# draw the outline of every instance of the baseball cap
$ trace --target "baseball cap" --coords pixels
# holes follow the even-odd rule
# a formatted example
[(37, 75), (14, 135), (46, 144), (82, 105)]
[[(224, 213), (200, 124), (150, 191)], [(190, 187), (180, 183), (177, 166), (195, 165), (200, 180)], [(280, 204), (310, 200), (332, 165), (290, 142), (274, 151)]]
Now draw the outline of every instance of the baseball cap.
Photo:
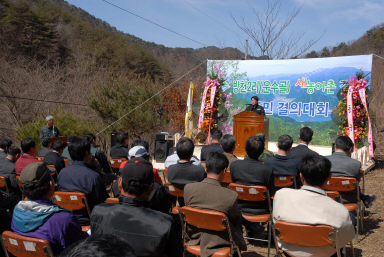
[(128, 161), (125, 165), (120, 171), (120, 177), (121, 175), (123, 181), (129, 183), (132, 181), (136, 181), (140, 184), (152, 185), (154, 181), (154, 177), (153, 168), (152, 164), (143, 158), (139, 157), (138, 158), (134, 158)]
[(50, 171), (46, 166), (46, 165), (40, 162), (35, 162), (26, 166), (22, 171), (20, 175), (20, 181), (23, 186), (27, 184), (32, 185), (40, 185), (44, 182), (51, 179)]
[(149, 154), (146, 149), (142, 146), (135, 146), (131, 148), (128, 153), (128, 159), (131, 159), (139, 157), (145, 158), (149, 156)]

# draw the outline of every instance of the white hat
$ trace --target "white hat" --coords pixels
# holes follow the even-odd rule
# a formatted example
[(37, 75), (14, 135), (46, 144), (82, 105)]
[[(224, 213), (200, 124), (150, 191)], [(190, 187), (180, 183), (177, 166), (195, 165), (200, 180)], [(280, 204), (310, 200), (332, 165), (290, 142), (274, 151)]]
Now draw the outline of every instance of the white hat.
[(135, 146), (131, 148), (128, 153), (128, 159), (132, 159), (138, 157), (144, 157), (144, 158), (149, 156), (149, 154), (146, 149), (142, 146)]
[(55, 118), (51, 115), (47, 115), (49, 116), (46, 116), (45, 120), (46, 118), (46, 122), (47, 121), (54, 119)]

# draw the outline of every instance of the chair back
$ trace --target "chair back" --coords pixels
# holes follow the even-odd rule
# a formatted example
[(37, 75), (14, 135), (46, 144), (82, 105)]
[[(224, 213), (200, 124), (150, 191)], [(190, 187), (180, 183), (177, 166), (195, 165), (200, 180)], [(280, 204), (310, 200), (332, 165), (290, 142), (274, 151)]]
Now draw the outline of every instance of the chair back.
[(20, 181), (20, 176), (18, 175), (16, 175), (16, 179), (20, 190), (22, 193), (23, 189), (23, 186), (21, 182)]
[(268, 199), (269, 199), (269, 194), (268, 189), (264, 186), (248, 186), (234, 183), (230, 183), (232, 184), (229, 184), (229, 188), (236, 192), (238, 194), (238, 198), (239, 200), (252, 201), (264, 201)]
[(43, 156), (37, 156), (35, 157), (39, 160), (37, 161), (43, 162), (44, 158)]
[(326, 191), (327, 196), (331, 198), (336, 201), (339, 201), (340, 195), (338, 191)]
[(275, 176), (274, 177), (274, 183), (275, 187), (287, 187), (294, 186), (295, 189), (296, 187), (296, 181), (295, 176), (289, 175), (277, 175)]
[(356, 178), (352, 177), (332, 177), (324, 184), (323, 189), (331, 191), (345, 192), (354, 191), (357, 187), (357, 182)]
[(65, 157), (64, 159), (65, 167), (68, 167), (69, 165), (68, 161)]
[(48, 256), (53, 257), (54, 255), (50, 243), (46, 240), (35, 238), (23, 236), (14, 233), (10, 231), (4, 231), (2, 234), (2, 243), (7, 257), (9, 257), (9, 252), (12, 256), (25, 257), (32, 257), (39, 256), (43, 257)]
[(125, 159), (115, 159), (111, 158), (110, 161), (110, 165), (112, 168), (119, 169), (121, 164), (125, 161), (127, 160)]
[(65, 192), (57, 191), (54, 193), (54, 197), (58, 206), (64, 209), (72, 210), (73, 211), (86, 209), (89, 215), (90, 215), (90, 211), (88, 203), (85, 194), (80, 192)]
[(168, 190), (168, 193), (176, 197), (180, 197), (183, 198), (184, 196), (184, 192), (183, 190), (176, 187), (172, 184), (169, 181), (168, 183), (167, 181), (166, 186)]
[(4, 189), (7, 193), (8, 191), (7, 181), (6, 177), (2, 176), (0, 176), (0, 188)]
[(105, 201), (105, 203), (115, 203), (113, 204), (119, 203), (119, 199), (117, 198), (107, 198)]
[(227, 229), (227, 223), (225, 214), (221, 212), (209, 210), (204, 210), (187, 206), (180, 208), (179, 210), (183, 216), (185, 222), (188, 224), (196, 227), (202, 229), (217, 231), (223, 231)]
[(224, 173), (223, 180), (221, 182), (225, 184), (229, 184), (232, 183), (231, 174), (229, 170), (226, 170)]
[(335, 232), (332, 226), (326, 225), (307, 225), (303, 224), (291, 223), (278, 220), (274, 225), (276, 235), (281, 241), (289, 244), (293, 244), (303, 246), (309, 246), (316, 247), (332, 245), (334, 243), (330, 240), (329, 236)]

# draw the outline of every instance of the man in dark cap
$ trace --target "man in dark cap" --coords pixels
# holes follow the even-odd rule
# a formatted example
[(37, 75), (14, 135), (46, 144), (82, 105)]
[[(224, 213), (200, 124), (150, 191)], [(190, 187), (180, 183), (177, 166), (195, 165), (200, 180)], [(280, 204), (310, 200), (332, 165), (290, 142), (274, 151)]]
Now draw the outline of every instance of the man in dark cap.
[(155, 210), (148, 208), (148, 200), (153, 189), (154, 181), (154, 175), (151, 163), (140, 157), (128, 161), (121, 171), (118, 185), (121, 192), (119, 199), (119, 204), (111, 204), (103, 203), (96, 206), (93, 210), (91, 217), (91, 227), (92, 235), (108, 235), (112, 234), (128, 241), (133, 249), (136, 256), (182, 256), (182, 248), (181, 235), (174, 220), (171, 216)]
[(252, 96), (251, 101), (252, 99), (252, 104), (247, 107), (246, 110), (246, 111), (250, 111), (255, 112), (255, 113), (260, 115), (265, 116), (265, 112), (264, 108), (260, 105), (258, 104), (258, 100), (259, 100), (258, 96)]
[(25, 236), (43, 239), (51, 243), (53, 250), (56, 254), (73, 243), (87, 237), (86, 233), (82, 231), (81, 227), (72, 213), (61, 208), (51, 202), (54, 192), (54, 183), (50, 174), (50, 170), (43, 164), (39, 162), (35, 162), (25, 167), (20, 176), (20, 181), (23, 186), (23, 193), (29, 199), (26, 201), (21, 201), (15, 206), (12, 222), (12, 230), (16, 233)]

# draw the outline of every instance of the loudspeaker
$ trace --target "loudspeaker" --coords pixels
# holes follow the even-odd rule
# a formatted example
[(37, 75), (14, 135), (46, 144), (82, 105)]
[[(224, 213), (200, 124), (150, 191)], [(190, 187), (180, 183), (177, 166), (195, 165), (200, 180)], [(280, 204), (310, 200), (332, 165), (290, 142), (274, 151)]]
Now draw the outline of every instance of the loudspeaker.
[(117, 137), (119, 134), (123, 134), (127, 139), (128, 137), (128, 132), (124, 132), (120, 131), (118, 132), (112, 132), (111, 135), (111, 147), (112, 147), (118, 143)]
[(165, 135), (163, 134), (157, 134), (155, 137), (155, 138), (154, 159), (157, 161), (164, 161), (167, 157), (173, 150), (173, 140), (169, 140), (169, 137), (165, 137)]

